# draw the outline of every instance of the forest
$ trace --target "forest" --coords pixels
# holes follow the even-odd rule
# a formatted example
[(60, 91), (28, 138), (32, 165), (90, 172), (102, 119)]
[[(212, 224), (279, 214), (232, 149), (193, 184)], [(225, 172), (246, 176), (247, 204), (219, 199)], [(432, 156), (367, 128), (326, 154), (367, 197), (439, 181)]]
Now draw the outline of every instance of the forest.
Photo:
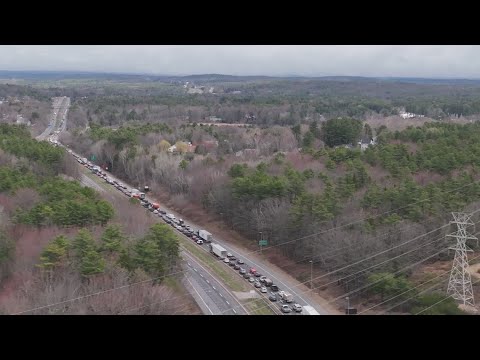
[[(78, 177), (78, 168), (69, 166), (65, 151), (46, 142), (35, 141), (31, 138), (26, 126), (0, 125), (0, 313), (57, 314), (115, 314), (133, 312), (163, 314), (186, 313), (198, 313), (196, 306), (178, 285), (179, 278), (172, 274), (179, 270), (179, 247), (177, 237), (168, 226), (151, 220), (139, 221), (137, 207), (127, 202), (115, 208), (98, 193), (74, 179)], [(67, 301), (62, 305), (53, 307), (47, 305), (123, 285), (122, 296), (106, 294), (75, 303)], [(131, 289), (127, 285), (139, 281), (145, 284)], [(178, 297), (179, 291), (184, 300), (171, 302), (170, 298)], [(133, 221), (138, 225), (136, 229), (129, 226)], [(138, 304), (148, 304), (137, 310)]]
[[(320, 290), (334, 283), (346, 291), (357, 291), (351, 297), (389, 296), (400, 289), (411, 290), (413, 270), (405, 271), (405, 278), (393, 275), (399, 270), (421, 259), (446, 260), (452, 255), (439, 251), (446, 248), (445, 234), (451, 229), (439, 228), (451, 220), (450, 212), (475, 208), (480, 199), (478, 164), (480, 129), (479, 84), (447, 82), (436, 83), (395, 80), (343, 78), (339, 79), (248, 79), (217, 78), (213, 77), (188, 79), (198, 85), (215, 88), (213, 93), (189, 94), (183, 89), (183, 79), (137, 83), (133, 80), (110, 80), (96, 83), (64, 81), (61, 87), (32, 84), (33, 91), (51, 96), (59, 92), (72, 98), (67, 132), (61, 135), (61, 141), (85, 156), (95, 155), (96, 162), (133, 186), (149, 185), (154, 195), (167, 196), (178, 211), (212, 214), (247, 239), (252, 250), (256, 250), (259, 231), (267, 236), (271, 250), (266, 253), (274, 263), (304, 282), (309, 275), (305, 268), (311, 258), (320, 274), (335, 271), (335, 276), (317, 280), (313, 286)], [(28, 225), (62, 224), (63, 219), (47, 210), (57, 200), (48, 196), (48, 190), (38, 181), (34, 187), (44, 202), (34, 208), (16, 212), (15, 220)], [(75, 208), (75, 218), (97, 227), (113, 221), (100, 203), (79, 192), (77, 198), (85, 207)], [(428, 299), (419, 297), (402, 309), (408, 311), (417, 310), (435, 299), (435, 294)], [(52, 161), (52, 171), (67, 165), (59, 161), (54, 167), (56, 155), (39, 153), (36, 162)], [(30, 150), (4, 142), (12, 152), (28, 158)], [(26, 172), (21, 175), (4, 173), (5, 178), (17, 176), (19, 181), (31, 184), (30, 174)], [(368, 119), (374, 116), (380, 124), (386, 119), (397, 126), (370, 126)], [(407, 122), (398, 115), (402, 110), (426, 117), (415, 117)], [(377, 257), (363, 261), (361, 266), (351, 265), (373, 253), (383, 253)], [(416, 241), (395, 247), (423, 234), (429, 234)], [(371, 291), (362, 290), (366, 285), (379, 282)], [(69, 204), (60, 204), (63, 214), (68, 213)], [(123, 259), (134, 250), (117, 255)], [(360, 148), (359, 142), (369, 145), (372, 140), (374, 145)], [(178, 150), (167, 151), (174, 144)]]

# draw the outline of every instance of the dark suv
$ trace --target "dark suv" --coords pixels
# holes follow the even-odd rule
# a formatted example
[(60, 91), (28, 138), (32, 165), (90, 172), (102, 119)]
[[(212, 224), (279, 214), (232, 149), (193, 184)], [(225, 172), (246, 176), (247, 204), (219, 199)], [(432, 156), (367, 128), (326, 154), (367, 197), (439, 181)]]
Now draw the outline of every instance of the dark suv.
[(270, 286), (272, 292), (273, 291), (278, 291), (279, 289), (277, 285), (273, 284)]

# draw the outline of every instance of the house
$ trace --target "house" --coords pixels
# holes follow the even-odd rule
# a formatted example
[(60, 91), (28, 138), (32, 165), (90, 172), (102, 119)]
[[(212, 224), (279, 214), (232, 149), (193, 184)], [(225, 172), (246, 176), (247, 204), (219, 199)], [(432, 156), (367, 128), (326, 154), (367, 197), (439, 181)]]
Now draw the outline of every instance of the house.
[(208, 121), (213, 122), (218, 122), (222, 121), (222, 119), (216, 116), (209, 116), (208, 119)]
[(24, 118), (20, 115), (17, 115), (16, 124), (27, 124), (25, 125), (30, 126), (31, 124), (32, 123), (28, 120)]
[(376, 137), (371, 138), (365, 137), (360, 141), (358, 142), (358, 146), (359, 144), (361, 150), (363, 151), (367, 149), (370, 146), (376, 145)]

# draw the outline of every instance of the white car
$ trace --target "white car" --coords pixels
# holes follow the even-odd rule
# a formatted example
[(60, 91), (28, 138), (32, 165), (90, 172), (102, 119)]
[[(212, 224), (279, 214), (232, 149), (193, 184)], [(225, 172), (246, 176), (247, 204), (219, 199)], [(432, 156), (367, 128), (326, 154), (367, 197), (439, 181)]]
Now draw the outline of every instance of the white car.
[(230, 262), (231, 261), (227, 258), (226, 257), (223, 261), (225, 262), (223, 263), (229, 264)]
[(199, 245), (202, 245), (203, 244), (203, 240), (200, 239), (195, 242)]
[(267, 288), (264, 286), (262, 286), (260, 290), (262, 294), (263, 293), (267, 293)]
[(229, 258), (233, 256), (231, 253), (227, 253), (227, 257)]
[(159, 214), (158, 210), (154, 210), (153, 213), (154, 214)]
[(296, 312), (302, 312), (303, 309), (302, 306), (297, 303), (296, 303), (292, 305), (293, 310)]

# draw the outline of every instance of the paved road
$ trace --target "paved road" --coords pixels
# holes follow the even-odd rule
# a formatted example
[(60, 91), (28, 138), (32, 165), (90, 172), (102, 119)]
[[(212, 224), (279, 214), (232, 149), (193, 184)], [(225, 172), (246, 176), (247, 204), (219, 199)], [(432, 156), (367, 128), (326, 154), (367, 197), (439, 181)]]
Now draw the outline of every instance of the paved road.
[(187, 272), (186, 273), (187, 282), (192, 286), (193, 293), (192, 294), (201, 308), (206, 314), (221, 315), (245, 315), (247, 313), (243, 307), (238, 301), (234, 295), (232, 294), (198, 262), (190, 255), (182, 250), (181, 256), (185, 259)]
[[(65, 97), (53, 98), (53, 108), (51, 116), (51, 119), (49, 124), (42, 134), (36, 137), (38, 141), (39, 140), (44, 140), (55, 130), (62, 120), (66, 120), (68, 109), (70, 105), (70, 98)], [(66, 125), (66, 121), (63, 122), (62, 130), (64, 130)]]
[[(214, 235), (214, 242), (219, 244), (238, 258), (241, 258), (248, 265), (257, 269), (257, 271), (271, 279), (282, 290), (290, 292), (294, 297), (294, 301), (302, 306), (309, 305), (315, 308), (321, 315), (329, 315), (329, 311), (314, 301), (306, 294), (301, 291), (297, 285), (299, 282), (294, 282), (290, 279), (281, 271), (272, 269), (271, 265), (266, 264), (263, 260), (256, 256), (245, 251), (234, 245), (233, 245)], [(197, 229), (204, 229), (208, 231), (208, 228), (202, 227), (190, 221), (186, 220), (179, 214), (162, 206), (161, 208), (169, 213), (173, 213), (178, 218), (182, 218), (186, 224)], [(148, 200), (151, 201), (161, 203), (156, 200), (149, 197)], [(203, 249), (208, 252), (206, 245), (204, 244)], [(280, 302), (277, 306), (281, 305)]]
[[(271, 265), (266, 265), (264, 261), (254, 254), (250, 254), (234, 245), (230, 244), (219, 238), (214, 236), (215, 242), (221, 244), (226, 250), (230, 252), (238, 258), (241, 258), (245, 263), (244, 267), (255, 267), (259, 272), (268, 277), (282, 290), (290, 292), (294, 297), (294, 302), (298, 303), (303, 306), (309, 305), (315, 308), (320, 314), (325, 315), (330, 313), (320, 305), (310, 299), (308, 295), (303, 293), (295, 285), (299, 282), (295, 282), (290, 279), (281, 271), (272, 269)], [(177, 218), (183, 218), (182, 216), (174, 211), (161, 205), (161, 209), (169, 213), (173, 213)], [(197, 229), (209, 229), (200, 226), (190, 221), (184, 219), (185, 223)], [(129, 185), (122, 180), (117, 178), (111, 174), (107, 175), (114, 180)], [(147, 201), (161, 203), (150, 196), (147, 196)], [(205, 243), (201, 248), (205, 251), (209, 252)], [(278, 302), (274, 306), (278, 307), (282, 304)], [(99, 186), (96, 182), (95, 186)]]
[[(325, 308), (311, 299), (308, 295), (299, 290), (298, 281), (288, 277), (284, 272), (271, 266), (254, 254), (250, 254), (244, 250), (223, 240), (215, 236), (215, 242), (220, 244), (228, 251), (237, 257), (243, 259), (248, 266), (255, 267), (259, 272), (268, 277), (283, 290), (290, 292), (294, 297), (294, 301), (303, 306), (308, 305), (313, 306), (321, 315), (330, 314)], [(190, 272), (190, 281), (194, 287), (198, 292), (197, 296), (203, 299), (202, 294), (207, 294), (212, 308), (217, 312), (222, 308), (223, 303), (219, 301), (218, 296), (209, 289), (205, 289), (206, 282), (202, 282), (198, 277)], [(229, 303), (237, 303), (234, 307), (238, 313), (246, 313), (234, 296), (224, 291), (228, 291), (225, 287), (224, 290), (219, 290), (222, 294), (221, 298), (230, 298)], [(101, 191), (105, 191), (96, 183), (83, 174), (82, 182)], [(183, 216), (170, 209), (162, 205), (161, 209), (169, 213), (173, 213), (177, 218), (183, 218)], [(198, 229), (203, 229), (208, 230), (208, 228), (203, 227), (184, 219), (186, 224)], [(65, 115), (61, 132), (65, 129), (67, 121), (66, 116), (70, 102), (68, 97), (68, 102), (65, 111)], [(126, 184), (123, 180), (117, 178), (111, 174), (108, 174), (111, 178)], [(148, 201), (160, 203), (160, 202), (148, 196)], [(214, 280), (212, 274), (205, 270), (205, 274), (209, 274), (211, 280)], [(205, 244), (202, 248), (208, 252)], [(216, 280), (217, 285), (221, 284)], [(204, 300), (203, 303), (209, 303)]]

